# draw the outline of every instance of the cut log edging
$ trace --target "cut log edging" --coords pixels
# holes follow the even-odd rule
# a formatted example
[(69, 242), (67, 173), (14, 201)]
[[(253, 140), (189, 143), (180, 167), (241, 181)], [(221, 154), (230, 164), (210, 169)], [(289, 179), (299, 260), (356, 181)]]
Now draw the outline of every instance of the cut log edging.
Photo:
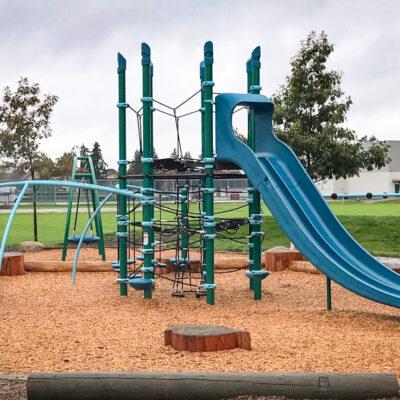
[[(73, 267), (73, 261), (44, 260), (39, 260), (35, 261), (25, 261), (25, 271), (32, 272), (71, 272)], [(107, 272), (114, 271), (111, 265), (111, 262), (103, 261), (78, 261), (78, 272)]]
[(23, 253), (19, 252), (5, 252), (3, 256), (2, 263), (2, 267), (0, 272), (0, 276), (16, 276), (25, 274), (24, 263), (24, 257)]
[(284, 396), (296, 399), (324, 399), (353, 400), (375, 399), (395, 397), (399, 394), (397, 377), (395, 373), (332, 373), (328, 372), (312, 373), (261, 373), (239, 372), (143, 372), (131, 373), (101, 372), (99, 373), (34, 373), (29, 375), (27, 387), (28, 400), (121, 400), (172, 400), (207, 400), (228, 399), (243, 395), (258, 396)]
[[(36, 260), (32, 261), (25, 261), (25, 270), (29, 272), (71, 272), (73, 267), (73, 261), (47, 260)], [(78, 272), (105, 272), (114, 271), (109, 261), (78, 261)], [(234, 269), (247, 268), (248, 264), (248, 259), (234, 258), (229, 257), (224, 259), (216, 259), (215, 265), (215, 269)]]

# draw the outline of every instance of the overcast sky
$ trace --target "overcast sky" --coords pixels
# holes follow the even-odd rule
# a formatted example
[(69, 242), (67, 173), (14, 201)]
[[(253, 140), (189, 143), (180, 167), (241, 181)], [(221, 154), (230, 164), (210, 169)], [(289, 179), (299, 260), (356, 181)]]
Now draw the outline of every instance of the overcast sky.
[[(262, 93), (268, 96), (275, 92), (289, 71), (289, 61), (299, 48), (299, 43), (312, 30), (325, 30), (336, 47), (330, 61), (330, 67), (344, 71), (343, 87), (347, 95), (351, 95), (354, 103), (346, 123), (360, 135), (374, 135), (381, 139), (400, 139), (400, 1), (233, 1), (173, 1), (38, 1), (0, 0), (0, 88), (9, 85), (14, 87), (20, 76), (28, 77), (31, 81), (40, 83), (43, 92), (60, 96), (52, 120), (53, 136), (43, 144), (42, 149), (54, 158), (75, 145), (91, 146), (95, 140), (100, 141), (106, 161), (115, 168), (118, 155), (116, 55), (119, 50), (127, 59), (127, 100), (135, 107), (140, 106), (141, 86), (140, 45), (144, 40), (151, 46), (154, 65), (154, 98), (175, 105), (199, 88), (199, 66), (204, 42), (211, 39), (214, 44), (214, 78), (216, 91), (243, 92), (246, 88), (245, 62), (254, 47), (260, 44), (262, 53)], [(155, 147), (159, 155), (168, 156), (175, 144), (174, 120), (158, 113), (155, 117)], [(182, 120), (181, 132), (184, 151), (190, 150), (195, 157), (200, 150), (199, 115)], [(129, 114), (128, 125), (129, 146), (128, 153), (130, 159), (138, 144), (135, 117)], [(190, 111), (198, 108), (199, 99), (195, 98), (183, 111)]]

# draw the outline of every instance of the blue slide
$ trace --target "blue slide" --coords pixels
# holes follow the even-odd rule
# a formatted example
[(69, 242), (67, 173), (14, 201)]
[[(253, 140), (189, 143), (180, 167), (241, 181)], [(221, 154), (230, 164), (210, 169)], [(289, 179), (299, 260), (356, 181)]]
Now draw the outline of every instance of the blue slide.
[[(275, 136), (272, 126), (273, 103), (263, 95), (245, 94), (231, 94), (227, 93), (216, 96), (216, 148), (218, 160), (233, 162), (243, 170), (251, 182), (259, 191), (263, 199), (274, 217), (288, 237), (313, 265), (337, 283), (351, 291), (370, 300), (400, 308), (400, 275), (385, 266), (368, 253), (347, 231), (332, 212), (293, 151)], [(249, 106), (255, 112), (255, 152), (234, 136), (232, 124), (233, 110), (238, 106)]]

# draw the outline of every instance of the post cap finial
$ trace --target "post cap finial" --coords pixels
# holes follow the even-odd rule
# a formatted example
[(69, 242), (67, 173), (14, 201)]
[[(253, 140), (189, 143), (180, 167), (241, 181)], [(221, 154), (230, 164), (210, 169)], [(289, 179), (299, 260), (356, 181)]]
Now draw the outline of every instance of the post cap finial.
[(142, 64), (143, 65), (149, 65), (150, 63), (151, 52), (150, 47), (147, 43), (143, 42), (141, 45)]
[(204, 45), (204, 60), (205, 64), (212, 64), (213, 62), (213, 44), (211, 41), (207, 41)]
[(126, 60), (122, 54), (118, 52), (117, 57), (118, 63), (118, 67), (117, 71), (118, 73), (125, 72), (126, 70)]
[(261, 50), (260, 46), (257, 46), (252, 52), (251, 56), (253, 60), (256, 59), (260, 59), (261, 55)]
[(257, 46), (252, 52), (251, 56), (252, 62), (252, 67), (260, 69), (261, 67), (260, 59), (261, 55), (261, 51), (260, 46)]

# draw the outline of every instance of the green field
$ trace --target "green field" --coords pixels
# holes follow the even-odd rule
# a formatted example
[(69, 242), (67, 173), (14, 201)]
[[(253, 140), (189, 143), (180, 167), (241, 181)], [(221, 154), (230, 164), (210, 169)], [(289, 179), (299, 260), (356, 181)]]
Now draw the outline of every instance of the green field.
[[(368, 250), (376, 255), (400, 256), (400, 201), (372, 202), (344, 201), (330, 202), (331, 208), (351, 234)], [(50, 246), (62, 243), (64, 231), (65, 219), (65, 213), (48, 212), (39, 214), (39, 240), (46, 245)], [(280, 245), (288, 246), (289, 241), (274, 220), (265, 206), (263, 211), (265, 216), (262, 230), (266, 233), (263, 245), (264, 249)], [(17, 214), (9, 239), (8, 244), (14, 246), (25, 240), (32, 240), (32, 214)], [(226, 216), (239, 218), (247, 216), (247, 207), (226, 214), (220, 213), (244, 203), (217, 203), (215, 209), (217, 216)], [(247, 251), (247, 245), (230, 240), (219, 239), (215, 243), (217, 250)], [(102, 214), (104, 230), (108, 237), (112, 237), (115, 232), (115, 213), (107, 212)], [(246, 236), (248, 227), (243, 225), (231, 238)], [(87, 215), (82, 212), (78, 225), (77, 234), (83, 228)], [(0, 214), (0, 232), (4, 230), (8, 214)], [(163, 211), (162, 219), (170, 219), (172, 215)], [(199, 209), (194, 205), (190, 211), (196, 213)], [(139, 211), (136, 217), (140, 220), (141, 215)], [(171, 203), (168, 207), (174, 207)], [(155, 217), (159, 217), (158, 211)]]

